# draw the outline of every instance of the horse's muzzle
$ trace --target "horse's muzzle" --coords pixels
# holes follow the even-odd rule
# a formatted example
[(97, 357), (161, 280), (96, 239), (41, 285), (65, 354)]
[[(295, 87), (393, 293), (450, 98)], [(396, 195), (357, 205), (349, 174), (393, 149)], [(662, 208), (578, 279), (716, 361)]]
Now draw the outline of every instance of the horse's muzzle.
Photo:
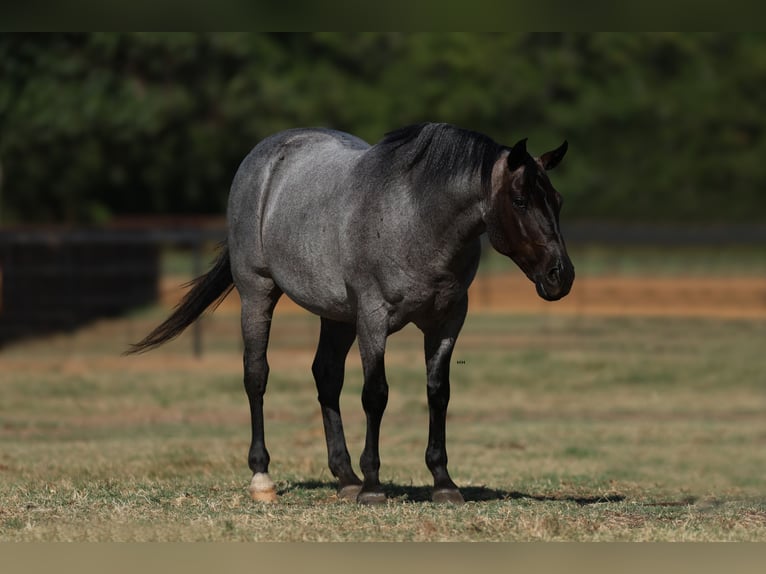
[(546, 272), (537, 276), (535, 280), (536, 289), (539, 296), (548, 301), (555, 301), (560, 299), (567, 295), (570, 291), (573, 283), (575, 274), (573, 264), (567, 259), (563, 261), (559, 259), (555, 265)]

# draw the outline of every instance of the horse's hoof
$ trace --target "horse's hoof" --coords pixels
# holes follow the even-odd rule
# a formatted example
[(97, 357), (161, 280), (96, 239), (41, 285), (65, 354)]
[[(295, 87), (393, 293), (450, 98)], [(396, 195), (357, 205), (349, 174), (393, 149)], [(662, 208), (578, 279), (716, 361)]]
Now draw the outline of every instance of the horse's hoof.
[(276, 502), (278, 498), (276, 490), (258, 491), (251, 489), (249, 490), (252, 500), (259, 502), (263, 502), (270, 503)]
[(349, 500), (353, 501), (356, 500), (361, 490), (361, 485), (355, 485), (346, 485), (339, 489), (338, 494), (338, 498), (344, 500)]
[(371, 505), (378, 505), (386, 503), (386, 497), (383, 492), (371, 491), (368, 492), (360, 491), (356, 499), (358, 504)]
[(463, 504), (465, 501), (458, 489), (448, 489), (440, 489), (433, 491), (432, 500), (435, 503), (440, 503)]
[(278, 499), (275, 486), (267, 473), (255, 473), (252, 478), (251, 482), (248, 489), (251, 497), (254, 501), (263, 502), (276, 502)]

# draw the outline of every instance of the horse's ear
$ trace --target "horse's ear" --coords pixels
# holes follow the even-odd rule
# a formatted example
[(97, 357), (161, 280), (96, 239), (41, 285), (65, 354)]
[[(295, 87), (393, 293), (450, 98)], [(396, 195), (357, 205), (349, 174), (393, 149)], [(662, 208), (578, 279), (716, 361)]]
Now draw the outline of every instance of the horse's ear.
[(528, 155), (526, 148), (527, 137), (516, 143), (511, 149), (507, 159), (509, 170), (514, 171), (526, 163)]
[(546, 171), (554, 169), (558, 165), (565, 155), (568, 148), (568, 142), (565, 140), (562, 145), (554, 150), (544, 153), (540, 158), (541, 163)]

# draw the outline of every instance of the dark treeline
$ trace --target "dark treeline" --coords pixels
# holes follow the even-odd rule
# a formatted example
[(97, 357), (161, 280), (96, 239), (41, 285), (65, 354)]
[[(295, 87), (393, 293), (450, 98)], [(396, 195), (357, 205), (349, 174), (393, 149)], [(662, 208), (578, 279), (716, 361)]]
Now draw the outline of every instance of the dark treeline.
[(288, 127), (319, 125), (350, 131), (374, 143), (388, 131), (416, 121), (443, 121), (480, 131), (507, 145), (527, 136), (532, 153), (541, 153), (569, 139), (570, 152), (554, 178), (566, 199), (565, 213), (569, 219), (684, 222), (762, 221), (766, 203), (766, 34), (609, 34), (477, 34), (316, 33), (310, 34), (158, 34), (0, 35), (0, 219), (4, 222), (58, 221), (96, 223), (124, 213), (223, 213), (232, 173), (249, 149), (266, 135)]

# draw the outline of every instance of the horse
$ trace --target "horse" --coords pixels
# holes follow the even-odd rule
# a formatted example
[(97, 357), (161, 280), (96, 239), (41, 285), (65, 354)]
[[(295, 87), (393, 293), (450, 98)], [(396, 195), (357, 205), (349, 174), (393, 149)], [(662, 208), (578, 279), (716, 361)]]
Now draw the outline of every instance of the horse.
[[(323, 422), (330, 470), (337, 481), (338, 497), (364, 504), (385, 503), (386, 497), (379, 478), (379, 430), (389, 394), (384, 362), (387, 337), (412, 322), (423, 332), (429, 418), (429, 431), (424, 460), (433, 477), (432, 501), (458, 504), (465, 500), (447, 470), (446, 416), (450, 393), (450, 360), (467, 312), (467, 291), (477, 271), (481, 252), (481, 235), (486, 232), (492, 247), (515, 262), (533, 283), (539, 296), (552, 302), (566, 296), (574, 282), (574, 269), (558, 224), (563, 197), (554, 189), (546, 173), (557, 166), (567, 151), (568, 142), (535, 158), (526, 151), (526, 138), (507, 148), (483, 134), (447, 124), (425, 123), (393, 130), (374, 146), (351, 134), (324, 128), (298, 128), (279, 132), (260, 141), (242, 161), (231, 184), (227, 209), (228, 236), (211, 270), (191, 282), (192, 287), (168, 318), (127, 352), (144, 352), (174, 338), (235, 287), (241, 298), (241, 326), (244, 345), (244, 384), (250, 407), (252, 437), (248, 455), (251, 497), (258, 501), (277, 501), (276, 487), (268, 472), (270, 457), (265, 445), (263, 406), (269, 371), (266, 354), (273, 311), (282, 293), (321, 319), (320, 336), (312, 366)], [(357, 338), (364, 378), (361, 399), (366, 418), (366, 436), (360, 460), (361, 480), (352, 468), (339, 407), (347, 353)]]

